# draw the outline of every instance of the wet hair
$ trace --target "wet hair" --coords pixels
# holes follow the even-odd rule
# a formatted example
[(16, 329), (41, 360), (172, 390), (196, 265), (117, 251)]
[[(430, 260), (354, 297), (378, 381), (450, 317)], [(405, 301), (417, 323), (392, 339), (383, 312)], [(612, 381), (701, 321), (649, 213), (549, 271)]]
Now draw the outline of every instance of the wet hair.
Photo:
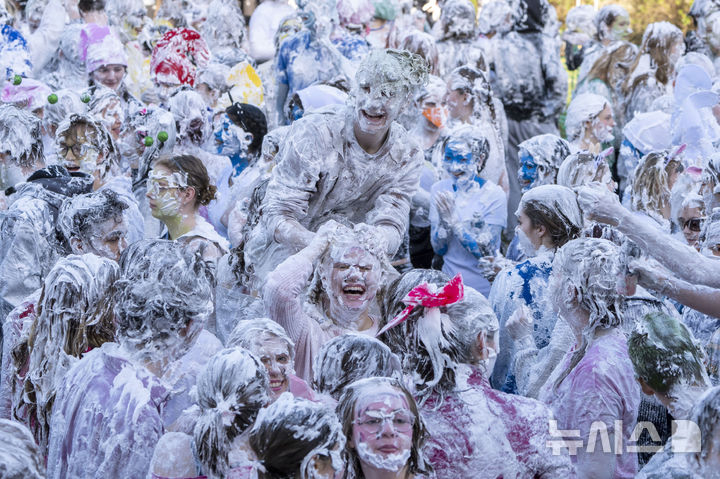
[[(557, 388), (560, 384), (582, 359), (597, 329), (617, 327), (622, 325), (624, 302), (622, 296), (616, 291), (616, 279), (619, 268), (619, 247), (607, 240), (595, 238), (580, 238), (569, 241), (557, 251), (553, 261), (551, 276), (559, 276), (564, 284), (573, 287), (575, 292), (574, 300), (589, 314), (588, 324), (582, 333), (582, 342), (572, 356), (569, 365), (556, 381), (554, 387)], [(563, 294), (563, 291), (554, 291), (555, 295)], [(555, 301), (568, 300), (556, 297)]]
[(45, 479), (45, 468), (43, 455), (36, 444), (32, 435), (26, 426), (16, 421), (5, 419), (0, 419), (0, 437), (2, 437), (3, 444), (0, 450), (0, 479)]
[(119, 274), (119, 268), (114, 261), (91, 254), (68, 256), (59, 260), (46, 276), (37, 305), (37, 315), (30, 329), (29, 337), (17, 345), (12, 352), (14, 373), (21, 377), (26, 366), (28, 371), (24, 376), (22, 396), (12, 412), (18, 418), (26, 411), (40, 445), (44, 450), (47, 446), (50, 420), (56, 388), (64, 375), (85, 352), (114, 339), (112, 290)]
[(13, 105), (0, 103), (0, 144), (3, 152), (10, 151), (10, 160), (22, 167), (29, 167), (38, 162), (44, 163), (44, 155), (41, 128), (41, 121), (34, 115)]
[(599, 79), (613, 90), (619, 89), (621, 83), (626, 77), (635, 58), (636, 51), (632, 44), (626, 43), (618, 43), (607, 49), (597, 58), (591, 67), (587, 77), (588, 81), (594, 79)]
[[(518, 145), (518, 150), (525, 150), (533, 159), (536, 165), (545, 173), (551, 184), (555, 183), (559, 167), (566, 157), (570, 156), (570, 146), (568, 142), (556, 135), (550, 134), (541, 134), (524, 141)], [(536, 182), (535, 185), (539, 186)]]
[(259, 479), (283, 478), (302, 478), (311, 458), (316, 454), (329, 456), (331, 449), (337, 445), (342, 449), (345, 445), (345, 439), (342, 433), (341, 426), (334, 412), (325, 405), (294, 397), (289, 393), (283, 393), (277, 400), (266, 408), (261, 410), (249, 434), (249, 445), (264, 468), (258, 472)]
[(435, 40), (430, 34), (419, 31), (413, 31), (404, 37), (399, 47), (402, 50), (406, 50), (423, 58), (428, 64), (430, 75), (439, 75), (439, 52)]
[(529, 219), (533, 228), (544, 226), (555, 247), (561, 247), (569, 241), (579, 237), (583, 227), (583, 218), (575, 194), (568, 188), (558, 185), (542, 185), (530, 190), (523, 195), (518, 209), (524, 212)]
[(315, 357), (313, 367), (314, 374), (313, 388), (320, 393), (327, 394), (337, 400), (347, 385), (359, 379), (370, 377), (402, 377), (400, 360), (387, 346), (378, 340), (369, 336), (357, 334), (345, 334), (336, 337), (325, 343)]
[[(212, 478), (224, 478), (229, 470), (229, 450), (232, 442), (254, 423), (259, 411), (268, 401), (269, 380), (265, 369), (260, 360), (248, 351), (239, 347), (232, 347), (220, 351), (213, 356), (197, 379), (196, 386), (197, 404), (201, 411), (194, 429), (194, 447), (196, 455), (205, 472)], [(223, 420), (228, 414), (233, 418), (229, 421)]]
[(483, 106), (490, 111), (491, 120), (496, 131), (500, 131), (499, 117), (495, 108), (494, 99), (490, 82), (486, 73), (469, 65), (456, 67), (450, 74), (449, 78), (450, 88), (471, 96), (473, 103), (473, 113), (476, 118), (480, 119)]
[(568, 141), (580, 140), (586, 131), (586, 122), (591, 122), (597, 118), (605, 108), (610, 107), (610, 103), (605, 97), (595, 94), (589, 93), (585, 93), (577, 96), (571, 101), (567, 109), (566, 121), (565, 126), (566, 126)]
[[(116, 340), (142, 357), (157, 360), (159, 354), (168, 355), (175, 359), (185, 352), (201, 329), (212, 310), (212, 295), (214, 281), (212, 265), (202, 259), (200, 252), (190, 250), (180, 243), (163, 240), (141, 240), (130, 245), (121, 255), (120, 262), (122, 277), (116, 284), (115, 306)], [(192, 325), (192, 330), (185, 332), (184, 337), (178, 334)]]
[(710, 453), (717, 454), (719, 429), (720, 407), (720, 386), (716, 386), (708, 390), (703, 394), (695, 405), (692, 410), (692, 422), (698, 426), (700, 434), (700, 442), (703, 446), (700, 451), (690, 455), (689, 461), (693, 461), (699, 465), (701, 460), (706, 463), (709, 459)]
[(77, 238), (85, 243), (92, 233), (95, 227), (104, 222), (113, 219), (117, 221), (122, 220), (125, 211), (129, 206), (113, 190), (105, 189), (93, 193), (78, 195), (65, 200), (60, 210), (57, 223), (65, 239)]
[(77, 3), (78, 9), (81, 13), (87, 13), (93, 11), (105, 11), (105, 0), (79, 0), (78, 5)]
[(248, 148), (248, 153), (254, 155), (259, 154), (263, 143), (263, 140), (268, 131), (267, 120), (264, 113), (260, 109), (253, 105), (244, 103), (234, 103), (225, 110), (228, 116), (233, 123), (252, 135), (252, 141)]
[[(595, 155), (586, 151), (578, 151), (567, 156), (560, 165), (557, 176), (557, 184), (568, 188), (572, 188), (584, 185), (592, 181), (598, 170), (601, 167), (609, 168), (606, 162), (599, 163)], [(592, 178), (588, 173), (593, 173)]]
[(261, 220), (262, 205), (269, 182), (269, 177), (258, 183), (253, 190), (247, 208), (247, 216), (246, 221), (241, 230), (241, 236), (239, 244), (232, 249), (228, 258), (228, 262), (232, 270), (234, 276), (238, 284), (246, 286), (250, 284), (254, 275), (254, 270), (251, 264), (246, 263), (244, 249), (248, 237)]
[(428, 63), (420, 56), (405, 50), (387, 49), (376, 49), (369, 52), (358, 66), (358, 73), (365, 71), (372, 75), (374, 81), (397, 83), (403, 86), (410, 95), (414, 94), (415, 90), (427, 82), (428, 72)]
[(227, 339), (227, 347), (236, 346), (242, 347), (252, 352), (256, 350), (258, 345), (267, 338), (274, 338), (282, 340), (286, 343), (289, 355), (291, 359), (295, 357), (295, 347), (294, 343), (287, 334), (284, 328), (274, 321), (268, 318), (257, 318), (255, 319), (245, 320), (238, 322)]
[(629, 16), (627, 10), (621, 6), (615, 4), (611, 4), (603, 7), (598, 11), (594, 18), (594, 22), (596, 27), (596, 39), (601, 42), (608, 34), (609, 36), (613, 24), (618, 17), (625, 16)]
[(464, 125), (452, 130), (444, 137), (441, 148), (443, 155), (449, 142), (454, 141), (461, 141), (466, 144), (472, 154), (473, 159), (476, 163), (476, 175), (479, 175), (484, 169), (490, 154), (490, 147), (489, 142), (480, 128), (472, 125)]
[[(417, 396), (422, 404), (432, 392), (437, 392), (442, 397), (456, 389), (456, 369), (461, 364), (473, 364), (473, 352), (477, 336), (483, 331), (497, 330), (497, 319), (486, 298), (472, 288), (465, 286), (463, 300), (444, 307), (440, 310), (446, 313), (440, 324), (418, 324), (425, 319), (425, 307), (416, 306), (404, 322), (388, 330), (379, 337), (395, 353), (400, 357), (404, 373), (413, 380)], [(383, 294), (381, 309), (384, 322), (388, 322), (406, 308), (404, 300), (409, 292), (414, 288), (425, 283), (441, 288), (451, 280), (446, 274), (435, 270), (414, 269), (405, 273), (390, 284)]]
[(668, 159), (668, 151), (649, 153), (643, 157), (635, 170), (631, 193), (632, 208), (638, 211), (660, 215), (662, 208), (669, 205), (671, 193), (669, 182), (670, 175), (683, 170), (682, 163), (675, 159)]
[[(639, 51), (622, 86), (622, 90), (625, 95), (629, 95), (639, 83), (652, 76), (662, 85), (666, 85), (671, 82), (675, 66), (668, 61), (669, 48), (676, 42), (683, 42), (683, 33), (679, 28), (667, 22), (657, 22), (647, 25)], [(656, 67), (648, 71), (644, 71), (643, 58), (647, 54), (650, 58), (650, 63)], [(636, 70), (640, 71), (638, 75), (634, 75)]]
[(60, 150), (60, 143), (72, 134), (77, 134), (78, 129), (82, 127), (86, 128), (86, 134), (90, 143), (97, 148), (104, 158), (104, 163), (105, 167), (100, 176), (104, 178), (108, 173), (112, 173), (118, 169), (120, 164), (120, 153), (111, 135), (102, 123), (89, 114), (72, 114), (58, 126), (56, 133), (55, 141), (58, 151)]
[(344, 436), (348, 439), (345, 452), (348, 458), (348, 478), (355, 478), (363, 477), (359, 459), (355, 450), (350, 443), (352, 437), (355, 418), (355, 410), (358, 400), (365, 394), (371, 394), (383, 387), (392, 387), (403, 395), (415, 420), (413, 425), (411, 451), (408, 461), (408, 473), (414, 475), (430, 475), (432, 467), (423, 453), (423, 448), (429, 436), (428, 430), (418, 409), (417, 403), (402, 382), (396, 378), (384, 377), (371, 377), (358, 380), (348, 385), (344, 390), (337, 406), (337, 414), (342, 424)]
[(182, 154), (169, 157), (162, 157), (155, 162), (153, 167), (160, 166), (166, 168), (172, 172), (177, 172), (185, 174), (188, 187), (192, 187), (195, 191), (195, 206), (208, 205), (215, 197), (217, 190), (216, 186), (211, 183), (206, 167), (201, 160), (196, 157), (191, 155)]
[(695, 341), (687, 327), (679, 320), (663, 312), (647, 314), (636, 326), (630, 335), (628, 341), (628, 353), (633, 364), (636, 376), (641, 379), (657, 392), (665, 395), (677, 384), (685, 382), (690, 383), (697, 381), (703, 383), (708, 380), (703, 362), (705, 356), (701, 348)]

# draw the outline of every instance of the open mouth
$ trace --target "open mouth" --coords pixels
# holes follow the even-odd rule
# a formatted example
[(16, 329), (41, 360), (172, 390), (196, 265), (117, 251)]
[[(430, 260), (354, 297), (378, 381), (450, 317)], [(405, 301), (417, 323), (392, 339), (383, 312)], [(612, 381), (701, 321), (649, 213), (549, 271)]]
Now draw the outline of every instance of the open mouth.
[(364, 286), (356, 284), (348, 285), (343, 287), (343, 292), (345, 296), (352, 298), (359, 299), (363, 297), (366, 291), (366, 289)]
[(386, 115), (382, 113), (376, 114), (371, 114), (364, 110), (362, 110), (362, 113), (368, 122), (373, 123), (379, 124), (384, 122), (386, 117)]
[(274, 392), (279, 392), (283, 390), (284, 390), (285, 385), (286, 381), (284, 379), (280, 380), (273, 380), (271, 379), (269, 383), (270, 387), (270, 389)]

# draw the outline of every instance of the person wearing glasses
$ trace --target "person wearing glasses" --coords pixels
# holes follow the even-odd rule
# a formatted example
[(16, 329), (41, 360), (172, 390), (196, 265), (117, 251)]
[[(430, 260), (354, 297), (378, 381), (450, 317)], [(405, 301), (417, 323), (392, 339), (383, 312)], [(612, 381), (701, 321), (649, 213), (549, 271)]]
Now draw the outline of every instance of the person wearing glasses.
[(161, 221), (165, 226), (167, 239), (184, 242), (194, 249), (198, 249), (206, 260), (215, 260), (229, 251), (229, 245), (226, 239), (222, 238), (200, 213), (201, 207), (209, 204), (215, 197), (216, 187), (210, 183), (208, 172), (201, 160), (191, 155), (177, 155), (169, 158), (162, 158), (155, 162), (148, 176), (148, 184), (146, 196), (153, 216)]
[(372, 377), (355, 381), (346, 387), (338, 405), (337, 412), (347, 439), (345, 451), (348, 459), (347, 477), (359, 479), (378, 479), (382, 478), (403, 479), (419, 479), (429, 477), (432, 470), (423, 453), (423, 447), (428, 437), (428, 432), (421, 417), (416, 403), (409, 391), (396, 378)]
[(705, 220), (703, 199), (697, 191), (693, 190), (678, 198), (681, 202), (678, 206), (676, 216), (676, 224), (688, 244), (699, 251), (700, 247), (700, 234)]

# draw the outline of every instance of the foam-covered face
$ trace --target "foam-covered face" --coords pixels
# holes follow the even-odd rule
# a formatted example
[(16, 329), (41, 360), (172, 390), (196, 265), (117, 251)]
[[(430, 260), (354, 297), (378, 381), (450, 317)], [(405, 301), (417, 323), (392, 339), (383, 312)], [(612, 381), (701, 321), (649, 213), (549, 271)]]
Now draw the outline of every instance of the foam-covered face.
[(93, 79), (104, 86), (116, 91), (120, 86), (125, 75), (126, 67), (119, 64), (112, 64), (110, 65), (104, 65), (92, 72)]
[(468, 112), (471, 112), (472, 105), (471, 107), (470, 95), (458, 89), (449, 89), (446, 98), (446, 102), (451, 119), (463, 118)]
[(443, 166), (446, 171), (453, 179), (456, 184), (462, 184), (466, 185), (473, 181), (476, 175), (476, 166), (473, 160), (472, 152), (465, 141), (454, 139), (447, 142), (444, 153), (443, 162)]
[(628, 38), (632, 33), (631, 25), (629, 16), (623, 15), (615, 18), (611, 26), (611, 38), (613, 41), (624, 40)]
[(519, 151), (520, 166), (518, 173), (519, 182), (523, 192), (531, 189), (534, 184), (538, 179), (541, 172), (541, 168), (537, 164), (532, 156), (524, 148)]
[(100, 118), (103, 124), (111, 134), (114, 140), (118, 140), (123, 131), (123, 123), (125, 119), (125, 115), (120, 100), (116, 99), (117, 100), (110, 101), (106, 107), (100, 112)]
[(615, 125), (612, 110), (608, 104), (592, 122), (593, 134), (598, 142), (611, 142), (613, 139), (613, 129)]
[(21, 167), (11, 160), (10, 152), (0, 152), (0, 189), (4, 190), (25, 180), (26, 176), (23, 172)]
[(445, 125), (449, 114), (447, 109), (444, 104), (442, 95), (430, 94), (424, 97), (420, 103), (419, 108), (424, 118), (425, 118), (437, 128), (443, 128)]
[(685, 207), (678, 218), (678, 222), (682, 230), (683, 235), (690, 246), (697, 247), (702, 224), (702, 213), (700, 207)]
[(358, 71), (357, 78), (357, 87), (355, 105), (355, 124), (361, 131), (367, 134), (385, 134), (402, 109), (407, 98), (408, 89), (402, 86), (400, 82), (391, 80), (381, 81), (373, 75), (372, 71), (366, 69)]
[(517, 219), (516, 234), (519, 240), (519, 248), (526, 256), (530, 257), (534, 256), (537, 250), (539, 249), (543, 242), (543, 232), (538, 228), (533, 226), (531, 220), (526, 214), (521, 204), (516, 213)]
[(161, 166), (155, 166), (148, 176), (146, 197), (149, 199), (149, 205), (153, 216), (158, 219), (173, 218), (178, 217), (181, 213), (180, 191), (188, 186), (186, 176), (178, 172), (172, 172), (168, 168)]
[(109, 219), (95, 226), (92, 230), (92, 234), (88, 241), (90, 252), (106, 258), (118, 261), (121, 254), (127, 246), (127, 242), (126, 238), (128, 231), (128, 227), (126, 222), (123, 217)]
[(88, 129), (86, 125), (80, 124), (69, 129), (66, 135), (60, 141), (58, 145), (58, 153), (61, 164), (70, 172), (81, 172), (89, 174), (99, 179), (100, 175), (100, 167), (104, 161), (104, 157), (101, 153), (100, 149), (94, 146), (97, 142), (97, 138), (93, 131)]
[(253, 351), (259, 358), (268, 372), (270, 389), (273, 400), (289, 389), (289, 380), (288, 375), (292, 373), (293, 369), (293, 361), (290, 355), (287, 343), (282, 339), (269, 335), (265, 335)]
[(351, 447), (355, 449), (361, 462), (378, 469), (393, 471), (398, 471), (406, 466), (411, 453), (413, 434), (414, 416), (403, 393), (397, 389), (390, 389), (374, 394), (364, 395), (358, 399), (355, 408)]
[(336, 303), (335, 306), (342, 306), (345, 310), (358, 311), (366, 310), (370, 302), (375, 298), (379, 284), (381, 267), (379, 261), (371, 254), (359, 246), (344, 248), (332, 255), (332, 269), (329, 274), (330, 288), (326, 290), (331, 303)]
[(218, 154), (232, 158), (239, 155), (245, 156), (249, 145), (252, 141), (252, 135), (233, 123), (230, 119), (225, 116), (221, 124), (217, 128), (214, 133), (215, 140)]

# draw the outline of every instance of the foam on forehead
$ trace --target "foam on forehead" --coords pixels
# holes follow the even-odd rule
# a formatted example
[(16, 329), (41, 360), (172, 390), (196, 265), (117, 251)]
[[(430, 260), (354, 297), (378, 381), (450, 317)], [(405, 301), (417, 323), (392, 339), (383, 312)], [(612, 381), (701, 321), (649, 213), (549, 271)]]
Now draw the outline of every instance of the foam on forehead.
[(609, 103), (604, 97), (595, 94), (587, 93), (576, 96), (571, 102), (567, 110), (566, 123), (566, 128), (569, 140), (578, 139), (583, 132), (584, 123), (597, 117)]
[(355, 405), (355, 416), (369, 405), (376, 402), (384, 402), (389, 406), (388, 398), (401, 398), (406, 408), (410, 408), (406, 396), (403, 391), (393, 384), (396, 380), (387, 378), (375, 377), (358, 379), (348, 386), (348, 390), (352, 390), (352, 396), (351, 400)]
[[(11, 159), (21, 166), (30, 166), (37, 158), (32, 152), (38, 148), (34, 144), (40, 141), (41, 137), (40, 126), (40, 120), (30, 113), (9, 104), (0, 104), (0, 146), (1, 152), (9, 151)], [(39, 153), (42, 154), (42, 146), (40, 143)]]
[(410, 93), (427, 81), (428, 73), (428, 65), (420, 56), (406, 51), (387, 49), (382, 50), (374, 49), (363, 60), (358, 69), (356, 80), (364, 79), (375, 85), (395, 89), (405, 89)]

